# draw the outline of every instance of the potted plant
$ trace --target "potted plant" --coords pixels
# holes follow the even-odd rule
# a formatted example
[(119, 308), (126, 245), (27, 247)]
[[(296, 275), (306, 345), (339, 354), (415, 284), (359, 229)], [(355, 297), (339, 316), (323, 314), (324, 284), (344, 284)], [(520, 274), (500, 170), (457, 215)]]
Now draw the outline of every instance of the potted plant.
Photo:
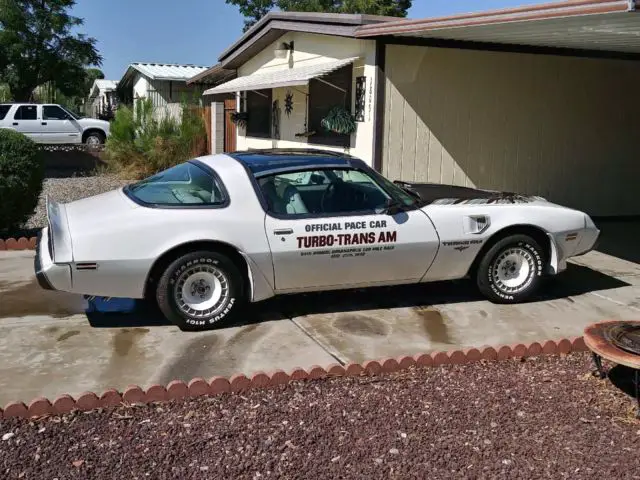
[(239, 112), (235, 111), (237, 112), (232, 112), (230, 116), (231, 121), (237, 126), (244, 127), (246, 127), (247, 124), (248, 114), (247, 112)]
[(331, 132), (347, 135), (353, 134), (356, 130), (357, 127), (354, 116), (344, 107), (340, 105), (333, 106), (325, 117), (321, 121), (321, 126)]

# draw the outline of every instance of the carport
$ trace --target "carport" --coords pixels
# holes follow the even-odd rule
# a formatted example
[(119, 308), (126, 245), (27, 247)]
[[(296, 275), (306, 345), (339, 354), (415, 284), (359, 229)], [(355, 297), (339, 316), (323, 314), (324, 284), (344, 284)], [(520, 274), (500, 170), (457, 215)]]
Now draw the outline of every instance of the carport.
[(374, 165), (392, 179), (449, 183), (541, 195), (554, 202), (581, 209), (595, 216), (627, 216), (640, 214), (640, 203), (636, 197), (640, 172), (637, 117), (640, 107), (638, 88), (640, 77), (640, 22), (635, 1), (603, 0), (582, 0), (419, 20), (401, 20), (360, 27), (356, 37), (378, 39), (377, 64), (386, 81), (378, 84), (377, 129)]

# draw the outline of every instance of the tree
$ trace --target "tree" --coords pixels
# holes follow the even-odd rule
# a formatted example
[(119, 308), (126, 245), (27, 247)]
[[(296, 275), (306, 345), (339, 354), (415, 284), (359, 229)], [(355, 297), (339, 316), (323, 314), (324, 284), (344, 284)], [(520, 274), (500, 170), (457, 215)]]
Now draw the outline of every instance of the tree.
[(244, 32), (250, 28), (271, 10), (276, 8), (282, 11), (313, 12), (343, 13), (380, 15), (398, 17), (405, 17), (412, 4), (412, 0), (226, 0), (226, 3), (238, 6), (241, 14), (245, 17)]
[(63, 95), (79, 95), (83, 89), (87, 78), (86, 67), (92, 65), (101, 66), (102, 58), (95, 47), (96, 39), (79, 33), (73, 35), (72, 30), (82, 25), (84, 21), (80, 18), (72, 16), (67, 12), (76, 4), (75, 0), (0, 0), (0, 78), (9, 85), (14, 101), (27, 101), (31, 99), (34, 88), (52, 81)]

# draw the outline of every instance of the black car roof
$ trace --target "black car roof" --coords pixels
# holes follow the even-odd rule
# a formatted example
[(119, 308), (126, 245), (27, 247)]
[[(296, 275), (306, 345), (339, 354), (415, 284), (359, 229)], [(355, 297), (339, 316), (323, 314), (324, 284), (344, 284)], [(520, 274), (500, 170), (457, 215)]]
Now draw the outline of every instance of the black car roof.
[(309, 168), (344, 167), (362, 166), (364, 162), (347, 154), (329, 151), (313, 149), (265, 149), (226, 153), (230, 156), (240, 162), (248, 168), (254, 176), (260, 176), (268, 173), (290, 171)]

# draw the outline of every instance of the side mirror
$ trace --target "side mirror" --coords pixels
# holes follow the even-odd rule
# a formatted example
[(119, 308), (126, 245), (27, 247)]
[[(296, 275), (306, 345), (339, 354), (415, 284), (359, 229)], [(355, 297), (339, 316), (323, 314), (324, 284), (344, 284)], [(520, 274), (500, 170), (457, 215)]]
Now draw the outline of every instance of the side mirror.
[(404, 206), (390, 198), (385, 201), (384, 206), (375, 209), (376, 214), (394, 215), (403, 211), (404, 211)]

